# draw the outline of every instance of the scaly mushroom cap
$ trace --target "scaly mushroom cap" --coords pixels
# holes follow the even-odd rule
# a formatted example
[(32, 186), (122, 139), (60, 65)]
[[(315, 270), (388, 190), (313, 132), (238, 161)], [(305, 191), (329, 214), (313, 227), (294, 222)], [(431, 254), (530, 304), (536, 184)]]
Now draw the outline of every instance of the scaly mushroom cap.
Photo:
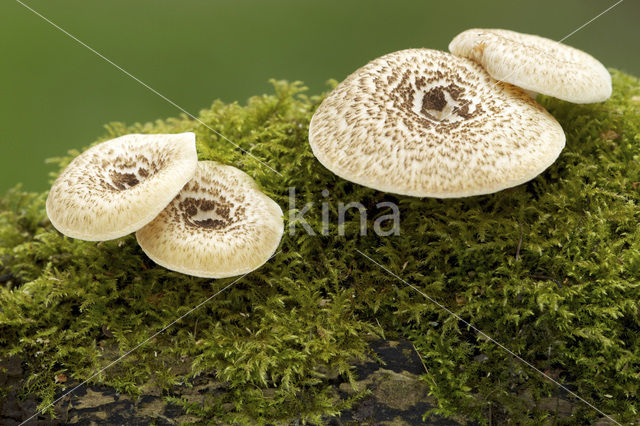
[(265, 263), (277, 249), (284, 230), (282, 210), (277, 203), (261, 192), (251, 177), (236, 168), (211, 161), (198, 162), (195, 176), (155, 219), (136, 233), (137, 240), (142, 249), (154, 262), (169, 269), (190, 275), (208, 278), (220, 278), (244, 274), (256, 269)]
[(460, 33), (449, 45), (449, 49), (453, 54), (471, 59), (481, 64), (493, 78), (510, 83), (528, 90), (576, 103), (591, 103), (604, 101), (610, 97), (612, 92), (611, 76), (603, 65), (587, 53), (546, 38), (507, 30), (495, 29), (472, 29)]
[(309, 140), (313, 153), (324, 166), (344, 179), (382, 191), (413, 196), (446, 198), (487, 194), (520, 184), (535, 177), (555, 161), (564, 146), (565, 136), (558, 122), (544, 109), (519, 88), (494, 80), (475, 62), (443, 52), (426, 49), (410, 49), (389, 54), (372, 61), (352, 74), (335, 88), (317, 109), (310, 123)]
[(195, 172), (197, 161), (194, 133), (176, 134), (126, 135), (96, 145), (76, 157), (62, 172), (52, 186), (46, 202), (47, 215), (54, 227), (67, 236), (90, 241), (103, 241), (118, 238), (138, 230), (153, 219), (176, 195)]

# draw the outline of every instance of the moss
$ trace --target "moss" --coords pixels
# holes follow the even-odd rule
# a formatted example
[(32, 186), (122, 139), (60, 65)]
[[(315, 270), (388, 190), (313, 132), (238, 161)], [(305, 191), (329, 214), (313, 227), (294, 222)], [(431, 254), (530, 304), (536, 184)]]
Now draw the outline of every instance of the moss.
[[(199, 116), (207, 126), (184, 117), (130, 126), (110, 124), (103, 140), (131, 132), (197, 132), (199, 159), (213, 159), (237, 166), (255, 178), (264, 191), (287, 209), (290, 186), (296, 188), (298, 209), (308, 200), (317, 203), (304, 216), (317, 235), (285, 233), (279, 255), (90, 381), (136, 395), (150, 379), (164, 390), (202, 374), (215, 374), (225, 390), (208, 395), (204, 405), (176, 399), (193, 415), (225, 422), (278, 422), (299, 418), (312, 422), (337, 414), (359, 397), (340, 401), (335, 389), (336, 378), (354, 383), (353, 364), (368, 353), (367, 337), (372, 334), (402, 335), (414, 344), (426, 365), (424, 381), (439, 403), (438, 413), (446, 416), (463, 415), (485, 422), (509, 419), (515, 423), (535, 423), (555, 413), (546, 404), (530, 404), (563, 394), (555, 385), (362, 256), (362, 251), (568, 387), (622, 423), (638, 418), (640, 363), (640, 183), (640, 81), (613, 69), (614, 96), (604, 104), (574, 105), (545, 97), (540, 100), (559, 120), (567, 133), (567, 146), (555, 165), (528, 184), (491, 195), (457, 200), (418, 199), (385, 194), (344, 181), (323, 168), (312, 156), (307, 141), (309, 119), (322, 98), (306, 96), (300, 83), (274, 82), (275, 94), (251, 98), (246, 106), (216, 102)], [(65, 386), (54, 379), (62, 372), (73, 382), (86, 379), (234, 280), (202, 280), (167, 271), (146, 259), (132, 236), (109, 242), (91, 243), (63, 237), (49, 225), (42, 205), (46, 194), (26, 194), (15, 188), (0, 200), (0, 360), (19, 355), (28, 374), (21, 395), (36, 394), (46, 407)], [(389, 212), (375, 208), (380, 201), (396, 201), (402, 211), (400, 236), (359, 235), (359, 215), (347, 215), (344, 237), (337, 233), (337, 202), (361, 201), (368, 209), (368, 230), (376, 218)], [(601, 417), (594, 410), (566, 395), (574, 403), (572, 423), (581, 424)], [(321, 203), (326, 202), (332, 219), (328, 235), (320, 233)], [(63, 168), (77, 152), (55, 160)], [(207, 127), (230, 138), (242, 151)], [(278, 170), (279, 176), (255, 158)]]

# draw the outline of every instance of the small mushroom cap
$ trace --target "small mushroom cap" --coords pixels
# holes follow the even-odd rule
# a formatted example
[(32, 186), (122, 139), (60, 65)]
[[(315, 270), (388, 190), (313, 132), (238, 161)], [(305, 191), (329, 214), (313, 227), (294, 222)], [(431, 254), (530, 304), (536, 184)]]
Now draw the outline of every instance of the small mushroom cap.
[(605, 67), (590, 55), (582, 51), (543, 37), (499, 29), (471, 29), (458, 34), (448, 46), (451, 53), (471, 59), (481, 64), (493, 78), (510, 83), (528, 90), (551, 96), (574, 103), (590, 103), (606, 101), (612, 94), (611, 76)]
[(284, 230), (282, 210), (277, 203), (260, 191), (253, 179), (235, 167), (223, 165), (213, 161), (200, 161), (194, 177), (156, 218), (136, 233), (138, 243), (149, 258), (165, 268), (193, 276), (208, 278), (221, 278), (245, 274), (263, 265), (277, 249)]
[(565, 144), (564, 132), (558, 122), (543, 108), (517, 87), (494, 80), (475, 62), (443, 52), (426, 49), (410, 49), (389, 54), (372, 61), (352, 74), (335, 88), (317, 109), (310, 123), (309, 140), (313, 153), (324, 166), (344, 179), (382, 191), (411, 196), (446, 198), (487, 194), (520, 184), (535, 177), (555, 161)]
[(103, 241), (118, 238), (134, 232), (152, 220), (176, 195), (195, 172), (197, 161), (194, 133), (177, 134), (132, 134), (123, 136), (95, 145), (78, 156), (64, 169), (52, 186), (46, 202), (47, 215), (55, 228), (67, 236), (90, 241)]

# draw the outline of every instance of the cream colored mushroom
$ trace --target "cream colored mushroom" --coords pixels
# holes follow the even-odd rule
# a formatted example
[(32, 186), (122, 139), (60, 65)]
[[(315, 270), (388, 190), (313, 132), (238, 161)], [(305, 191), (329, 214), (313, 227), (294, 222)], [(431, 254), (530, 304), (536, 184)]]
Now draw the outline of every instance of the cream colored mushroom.
[(278, 204), (261, 192), (251, 177), (236, 168), (211, 161), (203, 161), (198, 163), (195, 176), (156, 218), (136, 233), (137, 240), (142, 249), (154, 262), (171, 270), (198, 277), (220, 278), (244, 274), (256, 269), (265, 263), (277, 249), (284, 230), (282, 211)]
[(520, 184), (534, 178), (555, 161), (565, 144), (565, 136), (559, 123), (520, 88), (494, 80), (475, 62), (443, 52), (426, 49), (410, 49), (389, 54), (372, 61), (353, 73), (333, 90), (317, 109), (310, 122), (309, 139), (313, 153), (324, 166), (342, 178), (381, 191), (413, 196), (447, 198), (487, 194)]
[(610, 97), (612, 92), (611, 76), (605, 67), (590, 55), (582, 51), (543, 37), (499, 29), (471, 29), (458, 34), (449, 45), (449, 49), (453, 54), (471, 59), (481, 64), (493, 78), (510, 83), (530, 91), (547, 95), (575, 103), (591, 103), (604, 101)]
[(47, 215), (54, 227), (67, 236), (90, 241), (101, 241), (115, 239), (136, 231), (148, 223), (163, 210), (195, 173), (197, 158), (194, 133), (176, 134), (133, 134), (120, 137), (93, 146), (74, 159), (62, 172), (52, 186), (46, 202)]

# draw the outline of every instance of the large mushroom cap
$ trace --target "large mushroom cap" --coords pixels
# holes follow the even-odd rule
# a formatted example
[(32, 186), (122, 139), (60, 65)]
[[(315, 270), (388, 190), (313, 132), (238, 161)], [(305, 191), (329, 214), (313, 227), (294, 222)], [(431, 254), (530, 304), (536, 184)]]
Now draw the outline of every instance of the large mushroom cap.
[(449, 49), (453, 54), (471, 59), (481, 64), (493, 78), (513, 84), (528, 90), (576, 103), (591, 103), (604, 101), (610, 97), (612, 92), (611, 76), (604, 66), (590, 55), (582, 51), (546, 38), (507, 30), (495, 29), (473, 29), (462, 32), (449, 43)]
[(261, 191), (251, 177), (236, 168), (211, 161), (203, 161), (198, 163), (196, 175), (155, 219), (136, 233), (137, 240), (145, 253), (158, 264), (172, 270), (195, 276), (209, 278), (220, 278), (244, 274), (258, 268), (268, 260), (278, 247), (284, 228), (281, 207)]
[(54, 227), (67, 236), (90, 241), (102, 241), (118, 238), (138, 230), (153, 219), (175, 196), (195, 172), (197, 161), (194, 133), (177, 134), (127, 135), (104, 142), (89, 149), (74, 159), (62, 172), (52, 186), (46, 202), (47, 214)]
[(309, 140), (313, 153), (324, 166), (344, 179), (382, 191), (414, 196), (447, 198), (487, 194), (528, 181), (540, 173), (555, 161), (564, 146), (565, 136), (558, 122), (544, 109), (519, 88), (494, 80), (475, 62), (443, 52), (426, 49), (411, 49), (392, 53), (374, 60), (358, 70), (337, 86), (319, 106), (310, 123)]

